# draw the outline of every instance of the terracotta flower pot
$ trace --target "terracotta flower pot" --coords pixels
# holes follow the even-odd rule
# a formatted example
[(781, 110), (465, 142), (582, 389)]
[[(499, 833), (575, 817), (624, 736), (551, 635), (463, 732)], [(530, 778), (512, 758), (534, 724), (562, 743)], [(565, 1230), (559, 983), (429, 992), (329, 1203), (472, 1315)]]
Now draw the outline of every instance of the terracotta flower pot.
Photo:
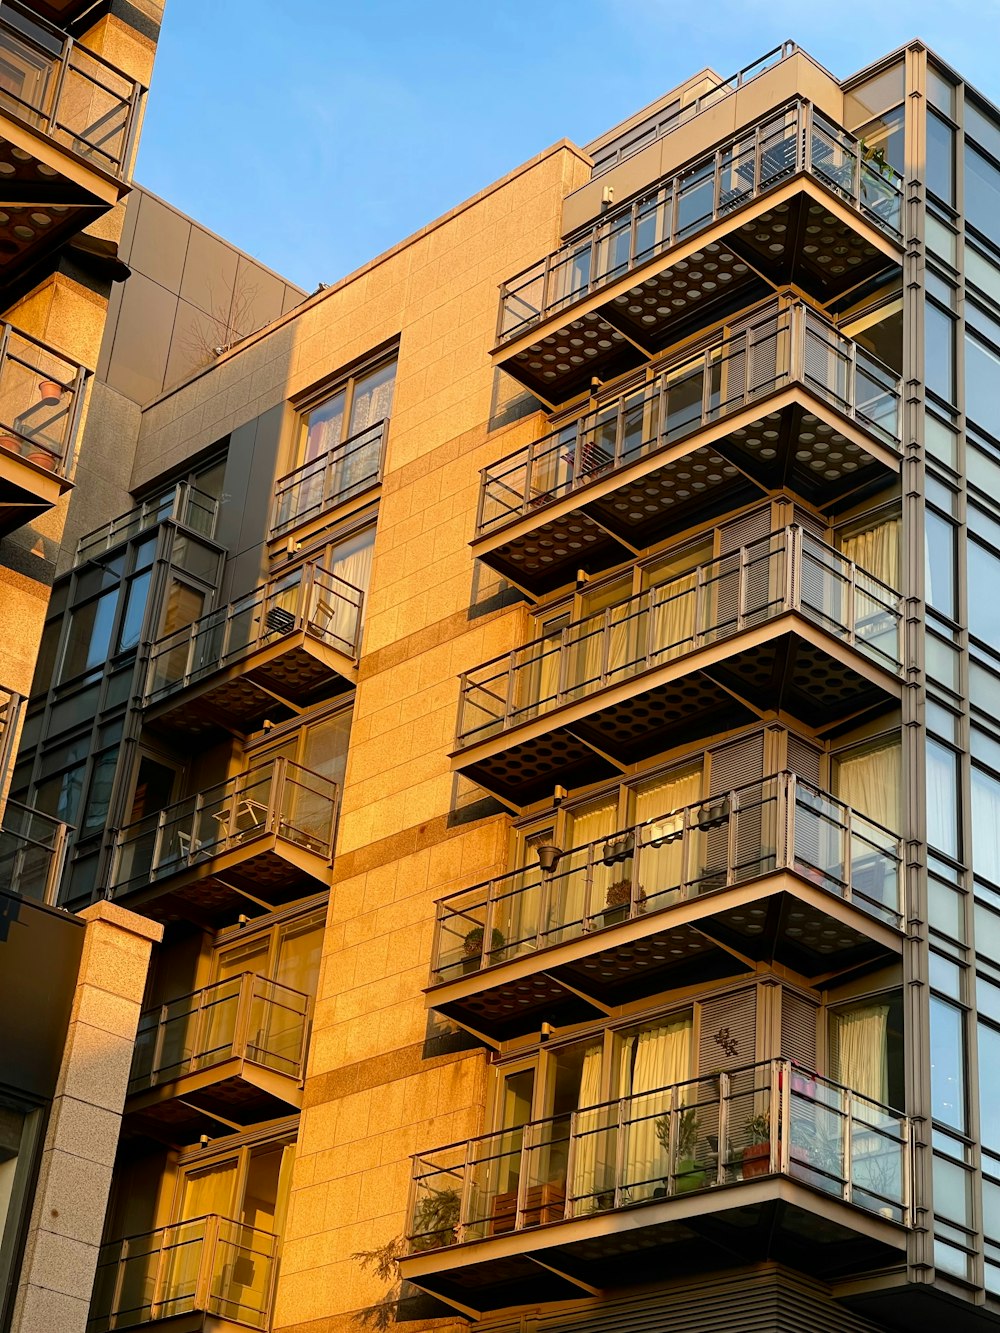
[(742, 1152), (742, 1177), (746, 1179), (768, 1174), (770, 1167), (770, 1144), (765, 1142), (746, 1145)]
[(47, 402), (58, 401), (62, 396), (64, 391), (62, 386), (57, 382), (49, 380), (44, 380), (39, 383), (39, 390), (42, 400)]
[(24, 455), (27, 461), (31, 462), (37, 466), (48, 471), (54, 471), (56, 463), (55, 456), (43, 450), (34, 449), (29, 451)]
[(8, 434), (0, 435), (0, 448), (12, 453), (20, 454), (21, 450), (21, 442), (16, 436)]

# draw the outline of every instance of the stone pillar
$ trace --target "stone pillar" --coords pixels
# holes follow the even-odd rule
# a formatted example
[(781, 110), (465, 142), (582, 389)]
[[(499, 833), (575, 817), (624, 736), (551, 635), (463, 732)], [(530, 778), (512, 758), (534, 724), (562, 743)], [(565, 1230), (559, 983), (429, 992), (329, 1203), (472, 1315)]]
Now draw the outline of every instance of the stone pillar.
[(42, 1154), (11, 1329), (13, 1333), (85, 1333), (137, 1027), (152, 945), (162, 938), (162, 926), (110, 902), (97, 903), (78, 914), (88, 922), (64, 1053)]

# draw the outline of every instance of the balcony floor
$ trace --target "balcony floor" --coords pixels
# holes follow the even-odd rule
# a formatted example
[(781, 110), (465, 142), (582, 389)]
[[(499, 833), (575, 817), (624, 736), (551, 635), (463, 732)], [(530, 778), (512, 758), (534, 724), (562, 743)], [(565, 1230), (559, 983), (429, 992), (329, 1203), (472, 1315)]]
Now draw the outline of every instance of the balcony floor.
[(707, 311), (753, 298), (750, 289), (764, 290), (764, 283), (796, 284), (823, 304), (900, 260), (900, 248), (812, 177), (803, 173), (735, 212), (583, 299), (547, 316), (493, 351), (497, 364), (552, 408), (586, 389), (595, 375), (605, 380), (638, 365), (682, 336), (694, 317), (701, 327), (713, 317)]
[(774, 713), (776, 701), (790, 717), (816, 729), (898, 701), (899, 680), (797, 613), (785, 613), (755, 629), (748, 630), (551, 711), (476, 744), (470, 743), (453, 753), (453, 768), (505, 801), (519, 807), (550, 794), (554, 784), (574, 786), (611, 777), (627, 766), (675, 745), (689, 743)]
[[(539, 502), (531, 512), (474, 540), (471, 547), (477, 557), (532, 595), (544, 594), (572, 579), (580, 567), (594, 574), (631, 558), (633, 553), (680, 530), (717, 517), (786, 487), (823, 509), (838, 505), (848, 493), (856, 501), (888, 484), (899, 472), (899, 462), (893, 452), (801, 385), (787, 388), (689, 436), (678, 444), (654, 451), (550, 503)], [(829, 461), (830, 452), (842, 457)]]
[[(0, 452), (0, 538), (46, 513), (56, 505), (63, 493), (70, 488), (71, 483), (55, 474), (3, 449)], [(0, 273), (2, 269), (3, 250), (0, 241)]]
[(400, 1262), (402, 1278), (474, 1315), (509, 1306), (571, 1299), (589, 1291), (607, 1291), (651, 1281), (651, 1274), (687, 1275), (771, 1260), (825, 1280), (896, 1265), (905, 1257), (907, 1232), (900, 1226), (787, 1177), (769, 1176), (611, 1211), (411, 1255)]
[(123, 1132), (129, 1135), (139, 1135), (175, 1145), (195, 1143), (203, 1132), (216, 1136), (220, 1131), (220, 1122), (238, 1127), (247, 1126), (288, 1115), (302, 1108), (302, 1088), (297, 1079), (255, 1064), (249, 1060), (236, 1057), (210, 1067), (128, 1095), (124, 1113)]
[[(450, 978), (428, 989), (427, 1006), (495, 1043), (536, 1031), (544, 1018), (562, 1025), (599, 1018), (615, 1007), (671, 989), (750, 973), (759, 962), (782, 964), (815, 984), (831, 973), (882, 966), (901, 955), (901, 935), (893, 927), (808, 878), (786, 871), (772, 871), (728, 888), (708, 889), (698, 896), (613, 924), (603, 924), (598, 913), (592, 932), (542, 948), (465, 976), (455, 969)], [(649, 899), (655, 901), (656, 885), (643, 885)]]

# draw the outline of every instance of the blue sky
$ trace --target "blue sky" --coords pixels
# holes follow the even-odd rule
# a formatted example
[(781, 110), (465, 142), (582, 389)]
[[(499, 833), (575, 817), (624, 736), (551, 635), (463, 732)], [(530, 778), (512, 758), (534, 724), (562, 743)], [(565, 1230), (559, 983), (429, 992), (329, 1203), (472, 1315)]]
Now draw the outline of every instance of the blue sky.
[(919, 35), (991, 99), (1000, 103), (1000, 0), (812, 0), (710, 0), (320, 0), (168, 0), (136, 173), (139, 182), (303, 287), (334, 281), (562, 137), (584, 144), (705, 65), (727, 76), (785, 38), (794, 39), (837, 76), (842, 78)]

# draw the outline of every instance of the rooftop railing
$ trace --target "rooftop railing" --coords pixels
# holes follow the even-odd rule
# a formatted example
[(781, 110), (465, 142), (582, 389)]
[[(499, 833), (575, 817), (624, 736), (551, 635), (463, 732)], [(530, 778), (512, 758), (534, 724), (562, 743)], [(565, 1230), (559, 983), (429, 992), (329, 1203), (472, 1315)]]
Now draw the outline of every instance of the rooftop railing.
[(48, 815), (12, 800), (7, 800), (0, 815), (0, 885), (9, 888), (20, 896), (50, 906), (56, 906), (60, 882), (65, 863), (69, 830), (66, 824)]
[(0, 0), (0, 56), (5, 72), (0, 91), (0, 111), (8, 111), (28, 125), (44, 133), (75, 154), (119, 179), (127, 175), (145, 87), (16, 0)]
[(270, 534), (273, 538), (368, 490), (381, 480), (389, 421), (385, 419), (364, 429), (320, 456), (301, 465), (277, 481)]
[(584, 845), (559, 852), (554, 870), (545, 874), (536, 863), (450, 895), (438, 902), (433, 967), (435, 981), (448, 981), (561, 944), (631, 919), (649, 916), (777, 871), (791, 871), (897, 930), (903, 919), (901, 838), (825, 791), (788, 771), (650, 818)]
[(253, 766), (239, 774), (121, 828), (117, 836), (110, 881), (111, 888), (121, 892), (157, 882), (243, 847), (252, 856), (256, 840), (272, 836), (299, 846), (327, 860), (332, 860), (337, 806), (337, 784), (279, 755)]
[(100, 1249), (87, 1333), (106, 1333), (197, 1311), (261, 1331), (268, 1326), (277, 1259), (278, 1237), (229, 1218), (208, 1215), (162, 1227), (155, 1231), (107, 1243)]
[(212, 611), (179, 630), (156, 641), (151, 650), (144, 704), (149, 705), (299, 631), (352, 659), (356, 658), (362, 625), (363, 591), (312, 561), (260, 587), (240, 599)]
[(209, 539), (214, 539), (220, 506), (219, 500), (185, 481), (181, 481), (167, 491), (144, 501), (130, 510), (80, 538), (77, 545), (76, 563), (96, 558), (123, 542), (164, 521), (171, 520)]
[(237, 1058), (298, 1080), (304, 1064), (310, 997), (258, 974), (246, 971), (144, 1012), (139, 1020), (128, 1091), (135, 1094), (198, 1072)]
[[(62, 356), (36, 339), (5, 324), (0, 324), (0, 450), (24, 458), (39, 468), (66, 479), (72, 475), (85, 387), (89, 374), (82, 366)], [(0, 62), (4, 52), (0, 42)]]
[(863, 145), (810, 104), (800, 101), (774, 112), (632, 201), (603, 215), (597, 224), (502, 284), (496, 342), (503, 343), (529, 331), (534, 325), (632, 272), (796, 175), (807, 173), (857, 210), (871, 226), (899, 240), (902, 211), (902, 180), (887, 163), (884, 167), (867, 158)]
[(414, 1156), (408, 1240), (410, 1254), (487, 1238), (727, 1186), (768, 1175), (789, 1177), (853, 1206), (906, 1226), (910, 1221), (910, 1123), (905, 1113), (781, 1059), (620, 1097), (611, 1101), (479, 1137)]
[[(482, 536), (527, 513), (546, 509), (549, 504), (681, 441), (793, 383), (799, 382), (896, 452), (900, 449), (901, 378), (805, 304), (769, 301), (748, 328), (720, 336), (714, 343), (665, 363), (656, 378), (609, 400), (483, 470), (476, 533)], [(834, 474), (857, 469), (861, 449), (846, 447), (842, 467), (828, 463)]]
[(731, 94), (738, 91), (759, 75), (797, 53), (799, 49), (795, 42), (786, 40), (728, 78), (719, 80), (689, 102), (681, 104), (679, 100), (661, 108), (635, 125), (629, 127), (594, 153), (593, 178), (600, 176), (633, 156)]
[(475, 744), (586, 697), (795, 611), (895, 675), (900, 672), (901, 597), (895, 590), (795, 524), (775, 532), (658, 585), (514, 649), (462, 675), (457, 744), (459, 748)]

